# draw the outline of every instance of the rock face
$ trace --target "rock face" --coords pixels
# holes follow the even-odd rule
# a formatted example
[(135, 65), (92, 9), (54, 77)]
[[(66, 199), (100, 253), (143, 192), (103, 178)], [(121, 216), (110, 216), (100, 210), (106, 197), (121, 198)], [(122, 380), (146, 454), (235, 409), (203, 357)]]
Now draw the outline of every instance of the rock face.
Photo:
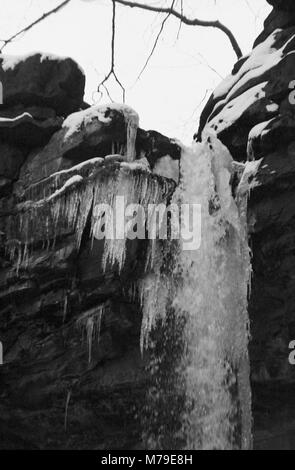
[(133, 203), (168, 202), (175, 188), (175, 181), (164, 176), (173, 176), (178, 179), (180, 149), (176, 143), (156, 132), (138, 129), (138, 115), (127, 107), (115, 105), (87, 108), (83, 105), (84, 75), (72, 59), (63, 59), (36, 54), (25, 58), (1, 57), (0, 79), (3, 83), (4, 101), (0, 108), (0, 339), (3, 345), (4, 363), (0, 368), (0, 448), (73, 448), (77, 449), (136, 448), (142, 446), (139, 415), (148, 378), (140, 351), (141, 308), (135, 295), (138, 283), (151, 267), (152, 253), (146, 240), (132, 241), (115, 252), (112, 246), (108, 247), (109, 256), (105, 259), (104, 241), (98, 238), (96, 203), (112, 203), (117, 190)]
[[(84, 75), (72, 59), (61, 59), (37, 54), (26, 58), (1, 58), (0, 80), (4, 83), (4, 102), (0, 108), (0, 340), (3, 344), (4, 363), (0, 368), (0, 448), (66, 449), (133, 449), (142, 447), (141, 415), (149, 380), (148, 368), (140, 354), (139, 342), (142, 316), (137, 283), (152, 271), (153, 253), (146, 240), (133, 240), (118, 250), (109, 244), (106, 259), (104, 242), (98, 238), (96, 202), (110, 203), (121, 187), (130, 202), (158, 201), (168, 204), (179, 177), (180, 148), (175, 142), (155, 131), (138, 129), (138, 116), (130, 108), (119, 106), (95, 106), (90, 108), (83, 103)], [(255, 42), (253, 51), (235, 65), (231, 74), (213, 94), (203, 112), (196, 138), (201, 140), (203, 130), (214, 130), (238, 162), (260, 161), (259, 169), (252, 183), (248, 215), (253, 255), (253, 280), (250, 300), (251, 340), (250, 350), (256, 448), (276, 447), (277, 422), (280, 434), (286, 434), (295, 415), (290, 390), (294, 388), (295, 370), (288, 362), (290, 340), (295, 340), (295, 183), (295, 93), (295, 9), (293, 1), (271, 0), (274, 10), (266, 20), (264, 30)], [(172, 356), (164, 360), (173, 362)]]
[(81, 108), (83, 104), (85, 77), (83, 72), (71, 58), (61, 58), (44, 54), (34, 54), (26, 57), (4, 56), (0, 56), (0, 77), (3, 87), (3, 98), (4, 106), (9, 108), (16, 105), (45, 107), (49, 107), (54, 109), (58, 115), (65, 116)]
[[(285, 423), (281, 416), (290, 414), (290, 421), (295, 419), (290, 395), (285, 390), (291, 388), (295, 378), (295, 368), (287, 361), (290, 353), (289, 344), (295, 337), (295, 302), (294, 298), (295, 248), (295, 188), (294, 184), (295, 168), (295, 102), (294, 98), (295, 78), (295, 5), (293, 1), (273, 1), (269, 1), (275, 8), (265, 22), (265, 29), (256, 41), (252, 52), (237, 63), (231, 74), (214, 92), (204, 110), (196, 139), (201, 139), (203, 129), (214, 129), (219, 137), (230, 150), (237, 161), (262, 160), (250, 196), (249, 223), (253, 256), (253, 279), (250, 303), (251, 332), (252, 338), (250, 349), (256, 430), (256, 435), (261, 437), (258, 447), (279, 445), (275, 439), (268, 445), (266, 436), (270, 436), (277, 420), (279, 429), (273, 431), (283, 435)], [(263, 434), (263, 428), (269, 432)], [(287, 446), (290, 439), (286, 438)]]

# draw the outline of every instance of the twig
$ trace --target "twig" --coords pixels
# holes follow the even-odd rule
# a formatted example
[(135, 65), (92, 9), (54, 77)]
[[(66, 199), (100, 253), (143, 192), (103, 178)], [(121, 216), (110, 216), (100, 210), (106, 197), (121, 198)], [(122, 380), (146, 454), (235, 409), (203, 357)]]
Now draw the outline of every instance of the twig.
[[(177, 34), (177, 40), (179, 39), (182, 25), (182, 21), (180, 20), (179, 22), (179, 26)], [(183, 15), (183, 11), (184, 13), (183, 6), (183, 0), (180, 0), (180, 7), (182, 17)]]
[(24, 28), (13, 35), (9, 38), (5, 40), (0, 40), (0, 41), (4, 43), (0, 49), (0, 53), (2, 53), (3, 49), (10, 43), (16, 39), (16, 38), (22, 34), (27, 32), (32, 28), (53, 14), (56, 13), (66, 6), (72, 0), (65, 0), (56, 7), (53, 9), (45, 13), (40, 17), (36, 20)]
[[(171, 15), (171, 13), (168, 13), (162, 22), (161, 25), (160, 29), (158, 33), (151, 51), (145, 63), (136, 80), (136, 82), (140, 80), (140, 79), (147, 67), (154, 53), (161, 35), (164, 29), (166, 23)], [(170, 8), (173, 9), (176, 0), (173, 0)]]
[(131, 8), (137, 8), (153, 12), (157, 12), (161, 14), (169, 14), (177, 18), (182, 21), (185, 25), (191, 26), (210, 27), (215, 28), (223, 32), (229, 39), (233, 49), (239, 59), (243, 55), (239, 45), (234, 35), (231, 30), (218, 20), (212, 21), (208, 21), (197, 19), (191, 19), (182, 14), (170, 7), (171, 8), (158, 7), (146, 4), (142, 4), (137, 2), (132, 2), (128, 0), (111, 0), (122, 5), (127, 6)]
[(125, 99), (126, 93), (125, 89), (121, 82), (118, 78), (115, 71), (115, 55), (116, 23), (116, 0), (112, 0), (113, 7), (112, 22), (112, 30), (111, 53), (111, 66), (110, 70), (103, 80), (98, 86), (97, 91), (100, 92), (102, 86), (105, 89), (111, 101), (113, 101), (110, 95), (108, 88), (106, 87), (106, 83), (112, 75), (114, 77), (116, 82), (118, 83), (122, 90), (123, 96), (123, 103), (125, 103)]

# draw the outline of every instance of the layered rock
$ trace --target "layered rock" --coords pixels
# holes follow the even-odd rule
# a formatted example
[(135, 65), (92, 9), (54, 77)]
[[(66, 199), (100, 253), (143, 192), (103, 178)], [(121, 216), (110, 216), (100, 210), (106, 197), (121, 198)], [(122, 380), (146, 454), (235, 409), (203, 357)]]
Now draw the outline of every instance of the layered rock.
[(65, 116), (79, 109), (83, 106), (83, 100), (85, 81), (84, 73), (72, 59), (38, 53), (26, 56), (0, 56), (0, 77), (3, 87), (3, 102), (4, 108), (21, 105), (25, 107), (37, 106), (43, 108), (49, 107), (55, 110), (58, 115)]
[(138, 129), (138, 115), (129, 107), (116, 105), (87, 107), (83, 104), (84, 74), (71, 59), (63, 59), (36, 54), (25, 58), (2, 57), (1, 79), (4, 91), (4, 103), (0, 108), (0, 329), (0, 340), (3, 344), (4, 364), (0, 368), (0, 448), (132, 448), (141, 446), (141, 432), (138, 412), (141, 408), (148, 378), (139, 348), (142, 313), (138, 293), (139, 282), (152, 269), (155, 248), (145, 240), (132, 240), (116, 245), (99, 238), (101, 217), (96, 210), (100, 204), (114, 205), (115, 195), (125, 196), (127, 203), (139, 203), (145, 207), (150, 203), (168, 203), (178, 179), (180, 148), (174, 141), (154, 131)]
[[(295, 377), (295, 370), (288, 360), (290, 352), (289, 344), (295, 337), (295, 302), (294, 298), (295, 246), (295, 188), (294, 184), (295, 168), (295, 107), (292, 95), (295, 77), (295, 5), (293, 1), (279, 1), (271, 0), (274, 10), (266, 20), (264, 31), (255, 42), (253, 51), (236, 64), (231, 74), (214, 92), (204, 110), (196, 138), (201, 139), (203, 129), (214, 129), (219, 137), (230, 150), (235, 159), (243, 162), (249, 160), (262, 161), (254, 181), (249, 203), (249, 226), (253, 256), (253, 278), (250, 305), (251, 332), (252, 338), (250, 350), (256, 430), (264, 426), (269, 429), (269, 437), (277, 419), (279, 429), (274, 429), (274, 433), (282, 433), (285, 425), (281, 416), (289, 413), (292, 420), (293, 413), (286, 389), (292, 387)], [(267, 444), (266, 433), (262, 434), (266, 440), (261, 446), (278, 445), (277, 441)], [(288, 436), (285, 445), (290, 445)]]

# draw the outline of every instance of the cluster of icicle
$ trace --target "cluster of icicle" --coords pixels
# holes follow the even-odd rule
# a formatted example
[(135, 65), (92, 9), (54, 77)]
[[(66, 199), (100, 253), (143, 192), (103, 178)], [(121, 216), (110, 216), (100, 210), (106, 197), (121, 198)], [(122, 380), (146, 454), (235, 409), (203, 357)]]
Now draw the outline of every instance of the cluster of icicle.
[[(97, 230), (101, 228), (101, 221), (96, 210), (103, 204), (115, 211), (116, 198), (120, 196), (124, 198), (125, 207), (130, 204), (140, 204), (148, 214), (148, 204), (166, 203), (173, 189), (170, 182), (156, 176), (147, 171), (136, 167), (135, 163), (120, 163), (108, 158), (104, 159), (97, 158), (68, 170), (59, 172), (39, 184), (39, 188), (30, 188), (30, 197), (38, 199), (34, 201), (30, 200), (20, 205), (15, 214), (7, 218), (7, 225), (6, 229), (7, 237), (10, 242), (8, 249), (12, 259), (18, 256), (18, 265), (27, 264), (30, 254), (30, 249), (39, 242), (43, 244), (43, 248), (49, 248), (55, 245), (57, 239), (65, 235), (71, 234), (75, 237), (77, 249), (79, 249), (86, 224), (89, 219), (91, 223), (91, 237), (95, 240)], [(126, 255), (126, 240), (129, 234), (125, 233), (122, 239), (105, 239), (103, 266), (104, 270), (109, 263), (118, 265), (119, 271), (123, 267)], [(115, 221), (106, 217), (104, 221), (106, 234), (114, 231), (110, 225)], [(150, 241), (152, 251), (155, 241)]]
[[(248, 352), (249, 324), (247, 308), (251, 272), (250, 253), (247, 234), (246, 221), (248, 189), (244, 177), (234, 200), (230, 183), (233, 167), (232, 158), (227, 149), (213, 136), (208, 136), (203, 144), (194, 144), (192, 148), (183, 148), (181, 160), (181, 183), (174, 196), (174, 202), (202, 205), (202, 239), (200, 249), (193, 251), (176, 250), (174, 256), (174, 272), (170, 275), (159, 269), (141, 282), (141, 294), (143, 309), (142, 337), (141, 342), (142, 348), (148, 346), (150, 333), (158, 320), (165, 320), (168, 300), (177, 315), (185, 317), (186, 323), (183, 334), (186, 347), (181, 360), (180, 369), (186, 392), (186, 405), (181, 418), (182, 432), (187, 449), (231, 449), (235, 448), (250, 449), (252, 444), (251, 423), (251, 396), (249, 380), (249, 363)], [(240, 441), (237, 442), (237, 424), (240, 425)]]
[[(139, 115), (129, 106), (117, 103), (111, 103), (106, 105), (95, 105), (85, 110), (74, 113), (67, 117), (62, 126), (66, 131), (65, 138), (65, 142), (74, 135), (80, 132), (85, 132), (87, 135), (87, 130), (97, 125), (97, 121), (106, 126), (111, 125), (114, 116), (121, 114), (124, 118), (126, 130), (126, 145), (121, 143), (113, 142), (113, 153), (119, 153), (125, 156), (128, 162), (135, 160), (136, 154), (136, 148), (135, 144), (139, 122)], [(114, 110), (115, 114), (109, 112)]]
[[(109, 115), (110, 109), (123, 114), (126, 127), (126, 146), (113, 142), (113, 149), (125, 156), (125, 159), (131, 166), (126, 165), (122, 173), (118, 169), (114, 174), (104, 171), (99, 171), (106, 161), (102, 158), (95, 158), (84, 162), (70, 169), (58, 172), (30, 187), (24, 193), (25, 202), (19, 205), (14, 214), (7, 218), (6, 232), (8, 243), (6, 247), (11, 260), (17, 259), (17, 271), (21, 265), (27, 265), (30, 255), (30, 248), (37, 243), (42, 243), (42, 248), (50, 248), (51, 244), (55, 244), (57, 237), (71, 233), (75, 233), (77, 246), (79, 248), (84, 230), (91, 208), (101, 204), (110, 204), (113, 209), (114, 199), (119, 195), (126, 196), (126, 201), (136, 203), (145, 203), (161, 201), (160, 190), (156, 181), (148, 178), (148, 172), (142, 175), (136, 175), (133, 179), (132, 170), (132, 163), (136, 157), (136, 139), (139, 122), (139, 116), (133, 109), (125, 105), (113, 103), (106, 106), (96, 106), (84, 111), (74, 113), (67, 118), (63, 125), (67, 130), (67, 138), (80, 129), (87, 129), (94, 119), (107, 124), (113, 119)], [(116, 243), (107, 243), (105, 252), (104, 268), (108, 261), (113, 262), (118, 261), (121, 270), (125, 257), (125, 240)], [(95, 237), (95, 221), (92, 215), (92, 233)], [(134, 199), (130, 198), (130, 193)]]

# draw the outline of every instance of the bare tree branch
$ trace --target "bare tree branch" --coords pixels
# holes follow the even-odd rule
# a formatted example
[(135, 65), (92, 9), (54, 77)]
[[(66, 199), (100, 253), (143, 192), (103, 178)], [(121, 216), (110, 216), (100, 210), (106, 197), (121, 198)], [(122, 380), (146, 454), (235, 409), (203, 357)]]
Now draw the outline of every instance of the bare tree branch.
[[(111, 0), (113, 5), (112, 26), (111, 57), (111, 65), (109, 73), (105, 77), (103, 81), (98, 86), (97, 91), (100, 92), (101, 88), (104, 88), (110, 99), (112, 100), (108, 89), (105, 83), (113, 76), (115, 80), (122, 90), (123, 96), (123, 102), (125, 102), (125, 98), (126, 92), (124, 87), (118, 77), (115, 70), (115, 49), (116, 27), (116, 4), (120, 4), (132, 8), (137, 8), (152, 12), (156, 12), (160, 14), (166, 14), (154, 43), (153, 47), (137, 79), (139, 80), (146, 68), (156, 48), (166, 23), (171, 15), (180, 20), (180, 24), (177, 36), (179, 36), (180, 29), (182, 24), (193, 26), (210, 27), (218, 29), (224, 33), (228, 37), (235, 52), (238, 58), (242, 57), (242, 52), (234, 35), (225, 25), (218, 21), (207, 21), (196, 19), (191, 19), (185, 16), (183, 12), (183, 0), (181, 0), (181, 13), (174, 9), (177, 0), (172, 0), (170, 8), (161, 7), (125, 0)], [(69, 4), (71, 0), (65, 0), (51, 10), (45, 13), (27, 26), (7, 39), (0, 40), (3, 44), (0, 49), (0, 53), (2, 53), (3, 49), (21, 35), (27, 32), (32, 28), (53, 14), (58, 12), (68, 4)]]
[[(161, 35), (164, 29), (166, 23), (171, 15), (171, 13), (168, 13), (162, 22), (161, 25), (160, 29), (158, 33), (151, 51), (144, 65), (137, 78), (136, 82), (139, 80), (146, 69), (154, 53)], [(174, 7), (176, 0), (172, 0), (171, 9)]]
[(239, 59), (243, 55), (239, 45), (234, 35), (229, 28), (227, 28), (224, 24), (217, 20), (215, 21), (208, 21), (197, 19), (191, 19), (182, 14), (170, 7), (170, 8), (159, 7), (151, 5), (134, 2), (127, 0), (114, 0), (115, 2), (128, 7), (133, 8), (137, 8), (142, 9), (147, 11), (156, 12), (162, 14), (171, 15), (177, 18), (182, 21), (185, 25), (191, 26), (210, 27), (218, 29), (224, 33), (229, 39), (234, 51)]
[(116, 0), (112, 0), (113, 7), (112, 22), (112, 30), (111, 53), (111, 65), (109, 73), (107, 74), (103, 80), (98, 86), (97, 91), (100, 92), (102, 86), (104, 88), (107, 93), (108, 97), (113, 101), (111, 97), (108, 89), (106, 85), (106, 83), (109, 79), (112, 75), (113, 76), (115, 80), (119, 85), (122, 90), (123, 96), (123, 103), (125, 103), (125, 99), (126, 93), (125, 89), (121, 82), (118, 78), (115, 71), (115, 49), (116, 27)]
[[(180, 19), (179, 24), (179, 26), (177, 36), (177, 40), (179, 39), (182, 25), (182, 21)], [(180, 0), (180, 5), (181, 13), (182, 17), (184, 13), (183, 4), (183, 0)]]
[(18, 32), (13, 35), (9, 38), (5, 40), (0, 40), (0, 41), (4, 43), (0, 49), (0, 53), (2, 53), (3, 49), (10, 43), (16, 39), (16, 38), (22, 34), (27, 32), (32, 28), (53, 14), (58, 12), (68, 4), (69, 4), (71, 0), (65, 0), (53, 9), (45, 13), (40, 17), (36, 20)]

